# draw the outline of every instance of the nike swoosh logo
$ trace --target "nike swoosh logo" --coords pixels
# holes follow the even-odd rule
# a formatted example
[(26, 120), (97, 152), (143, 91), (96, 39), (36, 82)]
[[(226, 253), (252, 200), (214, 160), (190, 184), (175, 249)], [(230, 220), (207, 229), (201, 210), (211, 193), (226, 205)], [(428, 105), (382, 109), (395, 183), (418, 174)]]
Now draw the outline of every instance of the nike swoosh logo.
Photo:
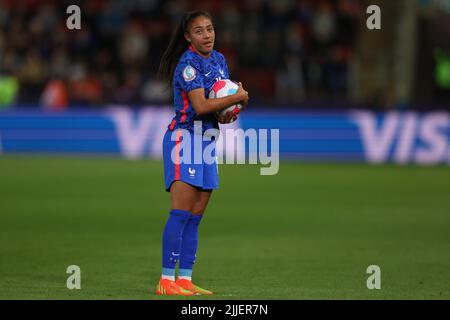
[(209, 76), (207, 75), (211, 74), (212, 71), (209, 72), (205, 74), (203, 75), (205, 76)]
[(179, 256), (181, 254), (175, 254), (173, 251), (172, 254), (174, 256)]

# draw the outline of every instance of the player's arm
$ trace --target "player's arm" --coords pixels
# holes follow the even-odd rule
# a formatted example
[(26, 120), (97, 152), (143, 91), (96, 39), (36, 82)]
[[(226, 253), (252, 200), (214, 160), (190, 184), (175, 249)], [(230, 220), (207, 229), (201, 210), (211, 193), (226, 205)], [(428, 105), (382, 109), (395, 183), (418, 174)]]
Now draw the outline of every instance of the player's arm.
[(204, 88), (200, 88), (192, 90), (188, 94), (189, 99), (194, 109), (198, 115), (202, 115), (212, 113), (223, 109), (234, 104), (241, 103), (247, 104), (248, 100), (248, 92), (243, 89), (242, 84), (239, 84), (239, 87), (236, 93), (225, 97), (210, 99), (205, 98)]

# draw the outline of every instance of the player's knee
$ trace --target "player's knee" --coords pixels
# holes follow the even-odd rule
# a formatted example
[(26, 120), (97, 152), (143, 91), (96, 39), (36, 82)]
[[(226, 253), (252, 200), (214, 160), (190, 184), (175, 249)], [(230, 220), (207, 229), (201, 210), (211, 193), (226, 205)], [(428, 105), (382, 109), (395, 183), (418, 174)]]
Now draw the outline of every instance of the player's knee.
[(205, 210), (203, 209), (197, 209), (195, 208), (191, 211), (193, 215), (203, 215)]
[(195, 209), (194, 206), (187, 204), (174, 204), (173, 206), (172, 204), (172, 209), (179, 210), (188, 211), (192, 213), (194, 210)]
[(191, 213), (194, 215), (203, 215), (206, 208), (206, 206), (202, 203), (196, 203), (192, 209)]

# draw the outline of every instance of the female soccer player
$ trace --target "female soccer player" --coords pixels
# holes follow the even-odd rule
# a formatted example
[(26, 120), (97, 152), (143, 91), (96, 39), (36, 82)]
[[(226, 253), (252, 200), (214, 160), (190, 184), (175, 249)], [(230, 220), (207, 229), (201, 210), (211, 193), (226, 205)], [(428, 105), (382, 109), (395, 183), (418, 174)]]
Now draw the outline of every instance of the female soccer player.
[[(202, 135), (207, 129), (218, 128), (218, 122), (227, 123), (237, 117), (231, 112), (217, 120), (214, 113), (239, 102), (244, 107), (248, 102), (248, 94), (240, 84), (236, 93), (223, 98), (207, 99), (208, 91), (217, 80), (229, 78), (227, 65), (223, 55), (214, 50), (215, 35), (212, 19), (209, 13), (201, 11), (195, 11), (184, 14), (162, 58), (159, 71), (162, 76), (167, 79), (173, 92), (175, 115), (169, 126), (164, 138), (163, 147), (165, 186), (171, 195), (171, 211), (163, 232), (162, 243), (162, 275), (156, 289), (157, 295), (179, 295), (212, 294), (211, 291), (200, 288), (192, 283), (192, 271), (196, 256), (198, 241), (198, 228), (213, 190), (218, 188), (218, 178), (217, 163), (208, 164), (203, 159), (201, 163), (180, 163), (180, 155), (183, 129), (189, 132), (193, 146), (194, 142), (194, 121), (201, 121)], [(202, 143), (202, 150), (212, 143), (215, 144), (215, 140)], [(175, 268), (179, 261), (178, 278), (175, 282)], [(192, 157), (195, 148), (192, 146)]]

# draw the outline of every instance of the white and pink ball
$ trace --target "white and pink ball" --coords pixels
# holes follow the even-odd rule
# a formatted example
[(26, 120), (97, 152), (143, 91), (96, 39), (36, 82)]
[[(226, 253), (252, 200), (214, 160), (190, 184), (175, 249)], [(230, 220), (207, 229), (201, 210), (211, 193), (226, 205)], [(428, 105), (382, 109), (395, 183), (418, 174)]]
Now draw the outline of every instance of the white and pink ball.
[[(228, 96), (236, 93), (239, 87), (238, 84), (231, 80), (227, 79), (223, 79), (215, 82), (211, 89), (209, 93), (209, 98), (219, 98)], [(223, 115), (224, 117), (228, 112), (232, 112), (237, 118), (237, 116), (242, 108), (242, 104), (235, 104), (224, 109), (218, 112), (217, 116)], [(234, 121), (235, 120), (231, 120), (230, 123)]]

